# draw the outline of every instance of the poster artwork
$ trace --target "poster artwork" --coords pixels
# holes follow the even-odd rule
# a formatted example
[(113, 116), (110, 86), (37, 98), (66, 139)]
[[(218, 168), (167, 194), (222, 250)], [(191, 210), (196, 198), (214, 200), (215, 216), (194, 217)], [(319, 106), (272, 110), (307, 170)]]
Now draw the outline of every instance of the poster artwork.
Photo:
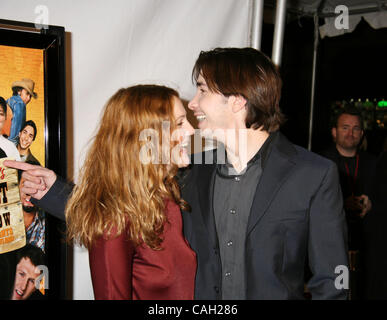
[(26, 240), (25, 227), (22, 207), (20, 199), (17, 170), (15, 169), (9, 168), (3, 165), (4, 160), (12, 158), (2, 158), (0, 161), (0, 254), (16, 250), (26, 245)]

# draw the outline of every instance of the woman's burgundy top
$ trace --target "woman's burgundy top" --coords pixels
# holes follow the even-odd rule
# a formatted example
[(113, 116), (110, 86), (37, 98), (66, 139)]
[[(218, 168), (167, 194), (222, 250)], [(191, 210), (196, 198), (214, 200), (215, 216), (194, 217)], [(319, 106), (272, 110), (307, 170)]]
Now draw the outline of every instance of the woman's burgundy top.
[(164, 226), (163, 239), (161, 246), (162, 250), (153, 250), (143, 244), (136, 246), (129, 240), (124, 231), (120, 236), (107, 239), (101, 237), (89, 250), (89, 258), (95, 299), (107, 299), (111, 300), (128, 299), (154, 300), (193, 299), (196, 268), (196, 255), (184, 237), (182, 230), (182, 218), (179, 206), (168, 199), (166, 203), (166, 213), (167, 221)]

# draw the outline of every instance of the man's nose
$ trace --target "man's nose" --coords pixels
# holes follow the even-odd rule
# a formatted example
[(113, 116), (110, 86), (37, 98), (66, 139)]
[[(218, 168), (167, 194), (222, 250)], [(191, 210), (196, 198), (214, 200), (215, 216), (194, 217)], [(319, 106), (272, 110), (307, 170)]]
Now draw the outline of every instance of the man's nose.
[(190, 101), (189, 100), (188, 107), (189, 109), (194, 111), (194, 110), (196, 107), (197, 106), (196, 97), (192, 97), (194, 98)]
[(28, 279), (24, 280), (23, 280), (20, 285), (20, 289), (23, 293), (23, 295), (27, 287), (28, 283)]

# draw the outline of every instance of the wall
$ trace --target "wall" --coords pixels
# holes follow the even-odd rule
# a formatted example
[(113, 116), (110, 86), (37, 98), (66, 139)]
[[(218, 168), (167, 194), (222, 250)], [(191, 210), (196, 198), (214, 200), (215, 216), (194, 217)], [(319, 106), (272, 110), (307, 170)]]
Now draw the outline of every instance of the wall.
[[(34, 23), (41, 14), (38, 10), (41, 4), (48, 10), (48, 24), (64, 26), (67, 32), (67, 70), (67, 105), (68, 111), (67, 132), (69, 172), (70, 176), (74, 173), (74, 179), (83, 160), (85, 149), (96, 128), (102, 107), (107, 100), (118, 88), (140, 83), (155, 83), (174, 86), (187, 101), (193, 96), (194, 88), (191, 82), (191, 71), (195, 60), (201, 50), (206, 50), (219, 46), (247, 46), (249, 35), (249, 14), (250, 0), (115, 0), (111, 1), (91, 0), (66, 1), (56, 0), (0, 0), (0, 18)], [(73, 299), (93, 299), (88, 262), (87, 250), (77, 247), (74, 251), (73, 284)]]

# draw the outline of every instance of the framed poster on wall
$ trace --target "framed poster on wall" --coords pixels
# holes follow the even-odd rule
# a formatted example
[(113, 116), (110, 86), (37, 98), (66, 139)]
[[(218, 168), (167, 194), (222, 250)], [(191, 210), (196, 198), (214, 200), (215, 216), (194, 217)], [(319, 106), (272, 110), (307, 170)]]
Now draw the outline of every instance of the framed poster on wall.
[[(34, 24), (0, 19), (0, 156), (42, 165), (53, 170), (62, 177), (66, 177), (65, 109), (65, 31), (63, 27), (53, 26), (40, 26), (39, 30)], [(12, 230), (9, 226), (11, 219), (6, 220), (2, 218), (1, 211), (8, 217), (14, 213), (1, 207), (0, 218), (0, 299), (64, 299), (66, 295), (66, 262), (65, 223), (36, 207), (25, 199), (25, 195), (20, 194), (20, 200), (14, 200), (20, 204), (22, 213), (20, 221), (24, 219), (25, 243), (6, 247), (1, 244), (12, 240)], [(40, 271), (39, 276), (35, 277), (36, 272), (28, 278), (28, 271), (38, 267)], [(16, 183), (20, 183), (20, 172), (19, 179), (13, 185), (17, 187)], [(22, 279), (29, 279), (29, 283)]]

